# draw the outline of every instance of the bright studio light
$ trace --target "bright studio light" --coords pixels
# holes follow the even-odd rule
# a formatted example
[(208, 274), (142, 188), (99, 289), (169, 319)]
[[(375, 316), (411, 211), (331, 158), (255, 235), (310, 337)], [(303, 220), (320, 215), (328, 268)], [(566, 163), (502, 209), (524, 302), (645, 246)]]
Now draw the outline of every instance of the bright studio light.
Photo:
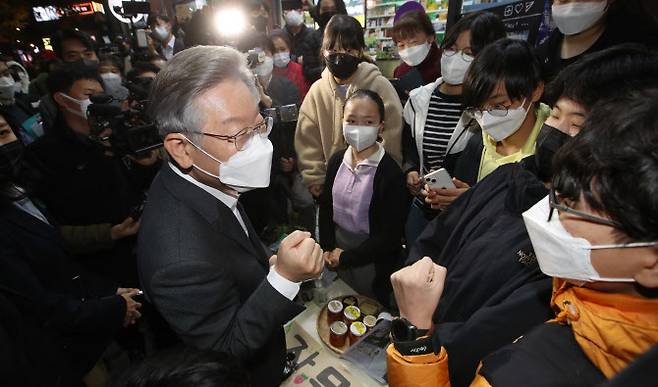
[(247, 21), (244, 12), (240, 9), (225, 9), (218, 12), (215, 17), (216, 30), (222, 35), (226, 37), (232, 37), (240, 34), (247, 28)]

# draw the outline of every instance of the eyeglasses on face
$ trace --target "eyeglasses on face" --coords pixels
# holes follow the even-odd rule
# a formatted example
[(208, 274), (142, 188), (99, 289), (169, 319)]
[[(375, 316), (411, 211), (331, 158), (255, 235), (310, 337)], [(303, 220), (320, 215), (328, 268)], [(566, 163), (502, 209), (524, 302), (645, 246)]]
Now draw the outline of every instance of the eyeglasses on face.
[(591, 222), (618, 228), (620, 227), (619, 223), (612, 220), (596, 216), (580, 211), (576, 210), (558, 202), (558, 196), (553, 188), (549, 192), (549, 200), (550, 210), (548, 218), (549, 222), (552, 218), (554, 210), (571, 214), (584, 219)]
[(222, 135), (204, 132), (189, 132), (200, 134), (224, 141), (234, 144), (237, 151), (241, 151), (245, 149), (246, 146), (254, 135), (259, 135), (264, 138), (268, 136), (272, 130), (273, 122), (272, 117), (266, 117), (259, 123), (254, 126), (243, 128), (233, 135)]

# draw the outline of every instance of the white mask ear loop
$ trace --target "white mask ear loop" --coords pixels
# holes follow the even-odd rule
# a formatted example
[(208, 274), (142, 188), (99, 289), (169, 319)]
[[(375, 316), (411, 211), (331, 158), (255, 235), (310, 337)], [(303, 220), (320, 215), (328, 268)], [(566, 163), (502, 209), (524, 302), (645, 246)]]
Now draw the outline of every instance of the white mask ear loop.
[[(184, 135), (181, 133), (179, 133), (182, 137), (186, 139), (191, 145), (208, 157), (214, 161), (220, 164), (222, 164), (222, 162), (215, 157), (213, 156), (190, 140)], [(218, 175), (215, 175), (198, 166), (194, 163), (193, 162), (192, 166), (200, 171), (205, 174), (209, 176), (219, 180), (220, 179)]]

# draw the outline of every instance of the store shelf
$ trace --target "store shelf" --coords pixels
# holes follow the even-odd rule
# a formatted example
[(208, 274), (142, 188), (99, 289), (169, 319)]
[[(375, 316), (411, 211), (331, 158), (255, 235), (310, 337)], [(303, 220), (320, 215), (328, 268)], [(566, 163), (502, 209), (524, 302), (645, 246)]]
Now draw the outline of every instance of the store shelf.
[(366, 18), (371, 19), (375, 19), (386, 18), (393, 17), (396, 15), (394, 14), (386, 14), (388, 15), (384, 15), (370, 16), (370, 15)]

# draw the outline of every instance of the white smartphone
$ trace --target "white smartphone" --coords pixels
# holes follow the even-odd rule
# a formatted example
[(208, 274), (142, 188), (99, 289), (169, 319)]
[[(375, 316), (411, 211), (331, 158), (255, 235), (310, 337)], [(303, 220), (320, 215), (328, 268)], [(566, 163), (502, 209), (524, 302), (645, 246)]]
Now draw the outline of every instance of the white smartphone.
[(424, 176), (425, 183), (433, 190), (446, 189), (452, 189), (456, 188), (449, 173), (443, 168), (431, 172)]

